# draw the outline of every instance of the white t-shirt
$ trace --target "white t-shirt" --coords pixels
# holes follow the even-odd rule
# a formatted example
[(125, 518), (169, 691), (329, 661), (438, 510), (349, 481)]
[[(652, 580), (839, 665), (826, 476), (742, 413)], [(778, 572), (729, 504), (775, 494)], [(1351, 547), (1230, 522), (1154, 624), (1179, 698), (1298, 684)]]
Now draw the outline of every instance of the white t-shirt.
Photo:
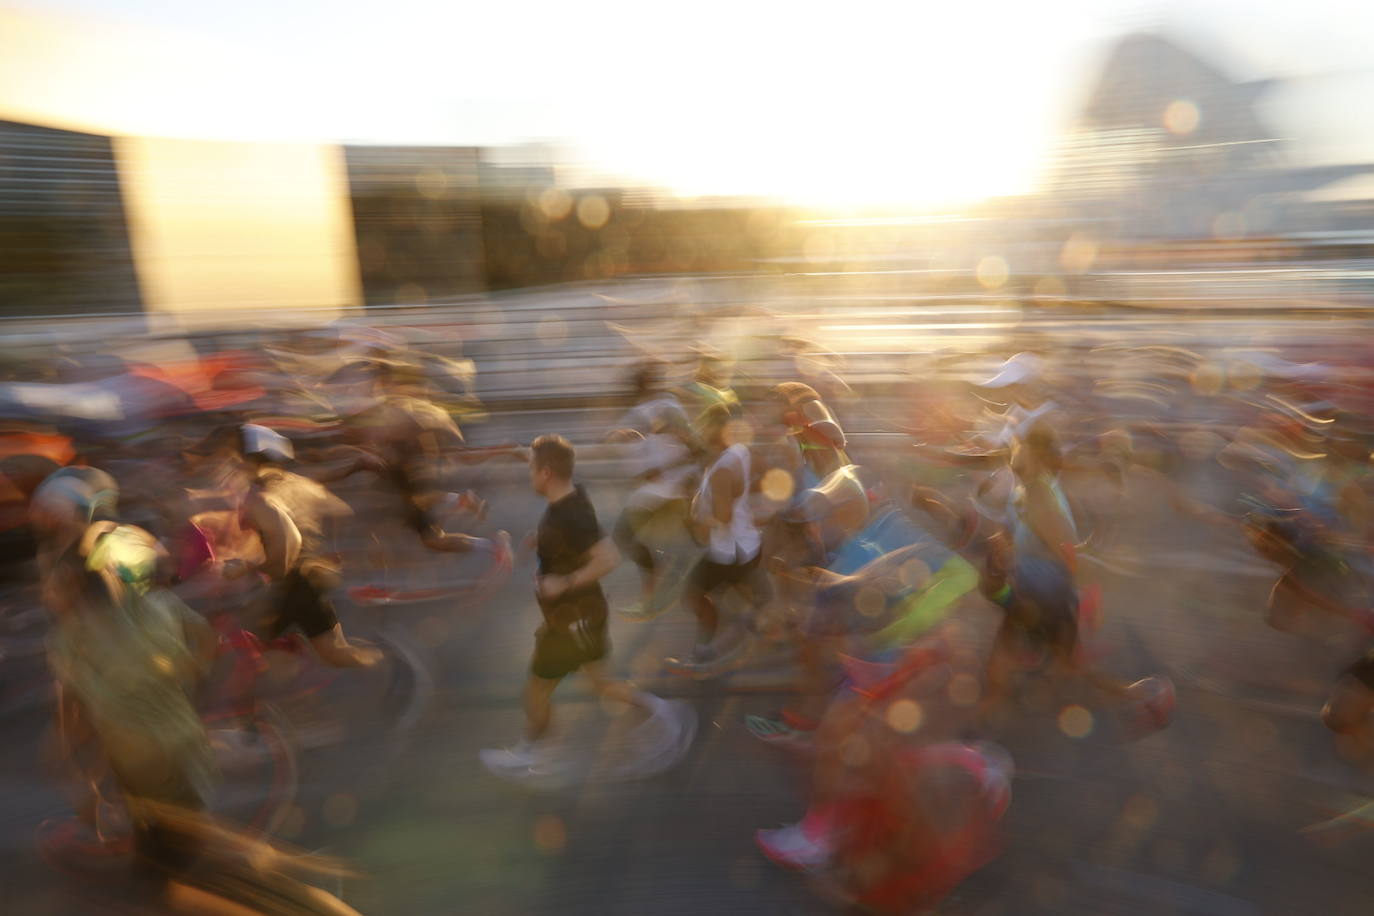
[(623, 417), (622, 426), (636, 430), (644, 435), (644, 440), (634, 443), (631, 461), (634, 476), (650, 478), (638, 489), (638, 493), (665, 499), (675, 499), (685, 496), (685, 483), (694, 471), (690, 451), (683, 438), (690, 428), (686, 414), (677, 399), (665, 393), (636, 405)]
[(732, 467), (744, 483), (742, 491), (733, 503), (731, 521), (725, 525), (713, 525), (710, 529), (707, 555), (711, 562), (735, 565), (747, 563), (757, 555), (761, 546), (761, 534), (754, 520), (749, 488), (751, 465), (751, 455), (747, 446), (738, 443), (726, 449), (708, 469), (701, 483), (698, 496), (698, 512), (709, 515), (712, 500), (710, 479), (713, 473), (720, 467)]

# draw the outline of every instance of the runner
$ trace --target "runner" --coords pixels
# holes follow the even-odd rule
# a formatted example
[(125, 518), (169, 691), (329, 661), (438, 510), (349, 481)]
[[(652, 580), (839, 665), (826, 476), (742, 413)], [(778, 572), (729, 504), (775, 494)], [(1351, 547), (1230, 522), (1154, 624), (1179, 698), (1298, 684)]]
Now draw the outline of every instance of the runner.
[(846, 659), (847, 684), (829, 708), (818, 730), (807, 812), (796, 824), (756, 832), (755, 841), (771, 862), (817, 876), (846, 903), (860, 905), (865, 912), (900, 913), (926, 911), (995, 855), (997, 824), (1009, 804), (1012, 768), (1009, 756), (996, 746), (960, 744), (939, 740), (937, 723), (922, 723), (919, 733), (903, 717), (926, 706), (933, 707), (949, 652), (934, 642), (911, 648), (892, 664), (872, 665)]
[(842, 652), (863, 657), (888, 655), (922, 637), (954, 611), (963, 597), (977, 588), (978, 574), (971, 564), (939, 542), (899, 507), (883, 499), (880, 485), (865, 482), (863, 469), (850, 465), (828, 476), (822, 484), (801, 494), (789, 515), (811, 527), (818, 563), (785, 573), (785, 578), (804, 583), (807, 610), (797, 628), (800, 698), (796, 705), (775, 718), (752, 716), (745, 719), (752, 733), (769, 742), (805, 746), (833, 695), (836, 669)]
[[(43, 580), (44, 602), (55, 618), (48, 655), (59, 686), (59, 716), (66, 760), (77, 766), (82, 782), (93, 779), (90, 771), (106, 760), (123, 795), (131, 818), (137, 852), (163, 867), (181, 867), (187, 854), (142, 806), (152, 804), (199, 812), (214, 768), (207, 736), (189, 696), (193, 684), (214, 659), (215, 639), (207, 624), (160, 585), (168, 557), (148, 532), (115, 521), (117, 495), (107, 474), (88, 468), (57, 473), (40, 487), (32, 500), (36, 528), (42, 532), (47, 558)], [(93, 819), (95, 810), (82, 807), (82, 818)]]
[[(258, 570), (272, 581), (276, 595), (274, 611), (261, 627), (270, 641), (295, 628), (304, 634), (321, 660), (332, 667), (371, 667), (382, 659), (379, 651), (350, 644), (326, 594), (338, 584), (339, 568), (321, 554), (326, 517), (346, 511), (345, 506), (322, 486), (282, 467), (295, 456), (290, 440), (264, 427), (248, 424), (241, 428), (242, 452), (248, 464), (250, 487), (241, 512), (243, 527), (259, 534), (265, 556)], [(227, 564), (226, 575), (232, 578), (251, 570), (246, 560)]]
[(446, 412), (419, 396), (406, 367), (375, 360), (365, 364), (353, 364), (340, 371), (348, 381), (348, 389), (337, 398), (350, 447), (332, 450), (330, 454), (351, 451), (355, 461), (343, 473), (358, 469), (376, 470), (401, 499), (401, 518), (429, 550), (460, 554), (482, 549), (500, 557), (504, 545), (497, 539), (480, 538), (444, 529), (445, 515), (464, 510), (484, 517), (486, 506), (471, 493), (449, 493), (441, 486), (448, 462), (453, 457), (476, 462), (503, 454), (515, 456), (514, 448), (482, 450), (467, 455), (461, 430)]
[(297, 880), (291, 873), (338, 874), (333, 866), (242, 837), (214, 821), (205, 811), (205, 799), (216, 769), (209, 739), (191, 698), (215, 658), (216, 639), (208, 624), (164, 587), (171, 560), (150, 533), (116, 521), (118, 495), (109, 476), (93, 468), (72, 468), (56, 474), (35, 493), (32, 509), (48, 555), (43, 582), (45, 602), (55, 619), (48, 654), (58, 686), (58, 731), (63, 757), (83, 791), (76, 814), (102, 844), (101, 855), (123, 851), (104, 836), (100, 807), (111, 802), (100, 787), (106, 772), (113, 778), (132, 836), (132, 850), (153, 893), (175, 912), (211, 916), (314, 914), (357, 916), (357, 912), (328, 893)]
[(612, 540), (604, 535), (585, 489), (573, 481), (575, 454), (572, 444), (558, 435), (546, 435), (535, 440), (530, 447), (531, 486), (548, 504), (537, 530), (536, 598), (544, 620), (535, 637), (535, 646), (524, 696), (526, 727), (522, 740), (511, 748), (482, 750), (480, 757), (486, 767), (499, 775), (527, 774), (549, 763), (552, 752), (546, 741), (551, 726), (553, 693), (565, 677), (579, 671), (586, 674), (599, 696), (639, 708), (650, 718), (671, 719), (674, 714), (671, 705), (624, 682), (612, 680), (605, 669), (610, 650), (607, 603), (599, 581), (617, 566), (620, 558)]
[(830, 474), (849, 463), (846, 437), (837, 420), (812, 387), (800, 382), (788, 382), (777, 385), (771, 392), (772, 399), (779, 409), (781, 423), (787, 430), (789, 439), (799, 453), (800, 462), (806, 469), (799, 488), (813, 487)]
[(694, 439), (687, 416), (677, 398), (663, 387), (663, 365), (653, 360), (639, 364), (633, 375), (636, 403), (622, 420), (621, 427), (610, 434), (609, 440), (630, 443), (635, 453), (635, 476), (640, 483), (628, 498), (613, 533), (616, 544), (640, 570), (641, 594), (637, 603), (623, 612), (630, 616), (645, 616), (651, 612), (654, 596), (664, 573), (663, 563), (656, 559), (655, 550), (644, 542), (644, 532), (655, 520), (676, 517), (686, 520), (687, 486), (696, 469), (692, 457)]
[(729, 416), (738, 417), (741, 411), (741, 405), (739, 397), (729, 384), (729, 363), (723, 356), (701, 351), (692, 381), (683, 387), (683, 402), (687, 407), (693, 429), (699, 441), (705, 442), (705, 427), (709, 424), (712, 411), (716, 408), (723, 408)]
[(988, 663), (985, 694), (979, 709), (984, 720), (1009, 696), (1013, 674), (1021, 665), (1026, 652), (1046, 658), (1051, 674), (1079, 678), (1114, 701), (1138, 700), (1138, 724), (1159, 727), (1166, 725), (1172, 709), (1172, 686), (1162, 679), (1150, 678), (1129, 685), (1095, 670), (1081, 659), (1078, 623), (1078, 591), (1074, 571), (1077, 533), (1057, 479), (1062, 462), (1057, 436), (1046, 424), (1033, 422), (1021, 437), (1012, 440), (1011, 468), (1017, 482), (1007, 508), (1008, 530), (996, 536), (984, 570), (982, 591), (1003, 608), (1004, 614)]
[(712, 457), (691, 507), (691, 520), (698, 540), (707, 551), (689, 576), (684, 599), (697, 618), (697, 637), (691, 660), (692, 664), (707, 664), (721, 653), (715, 642), (721, 620), (717, 599), (724, 590), (743, 591), (755, 612), (767, 604), (770, 594), (765, 572), (760, 568), (761, 536), (750, 499), (752, 458), (748, 444), (734, 440), (741, 430), (724, 406), (710, 407), (702, 421), (703, 441)]

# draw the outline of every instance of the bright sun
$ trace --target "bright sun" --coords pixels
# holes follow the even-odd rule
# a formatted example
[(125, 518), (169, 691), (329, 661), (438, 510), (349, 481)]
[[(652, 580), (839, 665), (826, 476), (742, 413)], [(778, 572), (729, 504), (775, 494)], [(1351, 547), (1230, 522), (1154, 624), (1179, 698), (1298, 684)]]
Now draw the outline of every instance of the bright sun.
[[(245, 50), (229, 42), (43, 13), (0, 12), (12, 52), (0, 59), (0, 117), (123, 135), (306, 142), (485, 143), (553, 137), (598, 175), (664, 187), (683, 195), (759, 195), (815, 206), (943, 206), (1029, 189), (1053, 122), (1025, 98), (1051, 89), (1034, 73), (1009, 81), (1006, 68), (986, 64), (1013, 53), (998, 32), (975, 32), (981, 53), (971, 60), (963, 47), (935, 39), (927, 21), (871, 23), (858, 11), (853, 24), (758, 40), (778, 30), (777, 19), (745, 12), (742, 38), (718, 28), (709, 16), (670, 35), (641, 36), (634, 6), (608, 1), (617, 11), (599, 45), (618, 53), (589, 55), (561, 78), (558, 41), (532, 45), (522, 60), (549, 60), (545, 71), (507, 68), (505, 45), (470, 45), (458, 63), (432, 38), (409, 31), (405, 46), (388, 41), (384, 17), (367, 46), (369, 67), (361, 71), (324, 65), (357, 49), (324, 43), (261, 56), (244, 68)], [(486, 27), (501, 31), (514, 23), (485, 9)], [(917, 15), (897, 5), (884, 8), (886, 18)], [(565, 26), (590, 31), (588, 20), (569, 15)], [(971, 29), (968, 17), (936, 26)], [(713, 55), (698, 52), (710, 41), (719, 46)], [(633, 75), (656, 67), (653, 80)], [(537, 114), (520, 120), (521, 105)]]

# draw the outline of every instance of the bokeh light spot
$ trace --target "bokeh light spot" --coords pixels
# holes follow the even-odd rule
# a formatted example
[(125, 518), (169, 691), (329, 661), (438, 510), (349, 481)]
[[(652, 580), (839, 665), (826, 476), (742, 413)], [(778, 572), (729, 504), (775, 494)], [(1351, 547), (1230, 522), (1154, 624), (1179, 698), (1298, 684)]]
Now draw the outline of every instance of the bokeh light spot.
[(1196, 393), (1206, 396), (1214, 396), (1221, 391), (1225, 383), (1225, 372), (1223, 368), (1211, 363), (1203, 363), (1196, 367), (1190, 377), (1190, 384)]
[(1060, 264), (1067, 272), (1079, 274), (1086, 272), (1093, 264), (1098, 252), (1098, 245), (1094, 240), (1081, 233), (1075, 233), (1066, 242), (1060, 252)]
[(1182, 433), (1179, 438), (1180, 449), (1186, 458), (1193, 461), (1201, 461), (1211, 457), (1223, 446), (1223, 440), (1216, 434), (1206, 429), (1197, 429)]
[(431, 199), (441, 199), (445, 194), (448, 187), (448, 178), (442, 170), (436, 169), (424, 169), (417, 173), (414, 180), (416, 189), (421, 196)]
[(841, 745), (840, 752), (841, 758), (846, 765), (852, 767), (862, 767), (868, 763), (871, 755), (869, 743), (862, 735), (854, 734), (845, 738)]
[(609, 221), (610, 209), (606, 199), (598, 195), (590, 195), (578, 201), (576, 210), (578, 221), (585, 227), (592, 230), (600, 229)]
[(554, 815), (544, 815), (536, 820), (533, 827), (533, 841), (536, 848), (543, 853), (551, 855), (558, 854), (565, 848), (567, 840), (566, 828), (562, 820)]
[(1121, 817), (1124, 824), (1128, 827), (1138, 832), (1148, 831), (1158, 819), (1158, 807), (1156, 803), (1147, 797), (1136, 795), (1128, 799), (1122, 808)]
[(1200, 113), (1196, 105), (1188, 100), (1180, 99), (1172, 102), (1166, 107), (1163, 117), (1163, 125), (1169, 132), (1178, 136), (1185, 136), (1194, 132), (1200, 122)]
[(885, 595), (878, 589), (866, 586), (860, 589), (855, 596), (855, 607), (863, 616), (874, 617), (882, 613), (887, 604)]
[(1070, 705), (1062, 709), (1058, 717), (1058, 725), (1061, 731), (1070, 738), (1080, 739), (1085, 737), (1092, 733), (1094, 725), (1094, 719), (1090, 711), (1079, 705)]
[(545, 218), (551, 222), (559, 221), (566, 217), (571, 211), (573, 204), (572, 198), (563, 190), (556, 188), (549, 188), (542, 192), (538, 200), (538, 208)]
[(784, 502), (791, 499), (795, 491), (795, 482), (791, 474), (782, 468), (774, 468), (766, 471), (760, 482), (761, 493), (769, 500), (775, 502)]
[(989, 255), (982, 258), (977, 265), (976, 271), (978, 282), (986, 289), (997, 289), (1005, 284), (1009, 275), (1008, 265), (1004, 259), (995, 255)]
[(918, 588), (924, 585), (930, 576), (930, 571), (928, 566), (918, 558), (912, 558), (903, 564), (899, 569), (898, 578), (906, 588)]
[(1211, 850), (1203, 860), (1201, 867), (1201, 873), (1204, 879), (1214, 884), (1225, 884), (1230, 882), (1238, 872), (1241, 864), (1238, 856), (1228, 843), (1223, 842)]
[(924, 712), (920, 704), (911, 699), (904, 698), (896, 701), (888, 707), (885, 718), (891, 728), (903, 734), (909, 734), (919, 729), (923, 721)]
[(734, 419), (727, 423), (722, 433), (726, 446), (737, 444), (750, 445), (754, 438), (752, 425), (742, 419)]
[(1252, 391), (1258, 387), (1262, 379), (1262, 372), (1257, 366), (1247, 361), (1237, 361), (1230, 364), (1227, 369), (1228, 382), (1231, 388), (1238, 391)]

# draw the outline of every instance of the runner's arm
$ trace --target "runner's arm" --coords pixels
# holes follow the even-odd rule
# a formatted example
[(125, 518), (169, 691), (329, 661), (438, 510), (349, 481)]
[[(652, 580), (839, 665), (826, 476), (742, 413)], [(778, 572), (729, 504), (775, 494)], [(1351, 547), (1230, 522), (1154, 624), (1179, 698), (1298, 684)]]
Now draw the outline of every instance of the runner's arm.
[(1075, 564), (1074, 551), (1075, 535), (1048, 485), (1041, 481), (1033, 481), (1026, 484), (1026, 521), (1042, 542), (1060, 554), (1067, 566), (1072, 570)]
[(690, 520), (693, 534), (698, 543), (706, 544), (711, 528), (730, 524), (733, 517), (733, 503), (742, 491), (742, 484), (737, 474), (727, 467), (717, 467), (711, 474), (709, 480), (710, 500), (708, 505), (703, 501), (700, 494), (694, 501), (690, 513)]
[(325, 484), (342, 480), (362, 471), (377, 472), (386, 467), (386, 462), (379, 455), (357, 446), (349, 445), (340, 445), (312, 452), (307, 457), (311, 463), (330, 463), (347, 458), (352, 460), (338, 468), (318, 468), (305, 465), (301, 466), (301, 473), (318, 483)]
[(600, 540), (587, 552), (581, 565), (570, 573), (564, 575), (548, 574), (540, 577), (540, 591), (544, 598), (551, 600), (566, 592), (590, 587), (612, 571), (619, 565), (621, 558), (619, 551), (611, 538), (605, 537)]
[(271, 578), (276, 579), (283, 577), (294, 567), (299, 555), (302, 543), (301, 535), (294, 523), (284, 512), (258, 494), (250, 499), (246, 509), (248, 520), (261, 539), (265, 557), (260, 569)]
[(745, 483), (733, 468), (723, 466), (716, 469), (711, 476), (710, 488), (711, 492), (711, 514), (715, 523), (722, 526), (732, 523), (734, 503), (744, 491)]

